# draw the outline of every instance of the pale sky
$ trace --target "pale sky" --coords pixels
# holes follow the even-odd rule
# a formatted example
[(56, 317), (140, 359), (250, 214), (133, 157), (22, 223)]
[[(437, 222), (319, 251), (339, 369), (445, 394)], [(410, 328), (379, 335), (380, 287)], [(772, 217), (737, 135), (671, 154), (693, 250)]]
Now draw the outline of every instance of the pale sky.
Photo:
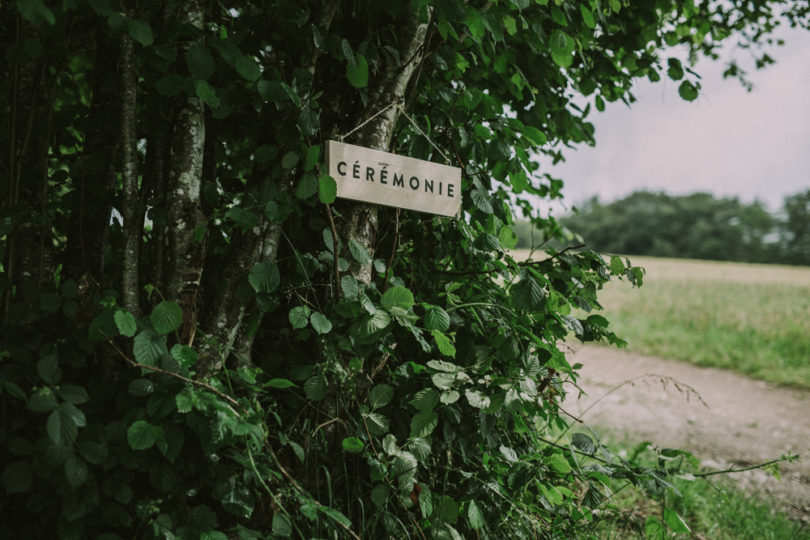
[[(580, 146), (565, 153), (567, 161), (551, 169), (552, 174), (564, 180), (564, 208), (569, 208), (596, 194), (605, 203), (642, 189), (678, 194), (707, 191), (718, 196), (736, 196), (746, 203), (758, 198), (774, 211), (780, 209), (784, 197), (810, 188), (810, 31), (791, 31), (780, 33), (787, 43), (782, 47), (772, 47), (769, 53), (777, 62), (762, 70), (748, 69), (748, 77), (754, 84), (754, 90), (748, 93), (737, 80), (721, 79), (725, 62), (701, 62), (695, 70), (702, 75), (702, 89), (698, 99), (690, 103), (681, 99), (677, 91), (679, 82), (672, 81), (663, 74), (660, 82), (639, 81), (633, 90), (638, 100), (629, 108), (621, 102), (608, 103), (604, 113), (592, 112), (589, 118), (596, 128), (596, 147)], [(743, 64), (747, 51), (730, 51)], [(561, 214), (558, 206), (553, 214)]]

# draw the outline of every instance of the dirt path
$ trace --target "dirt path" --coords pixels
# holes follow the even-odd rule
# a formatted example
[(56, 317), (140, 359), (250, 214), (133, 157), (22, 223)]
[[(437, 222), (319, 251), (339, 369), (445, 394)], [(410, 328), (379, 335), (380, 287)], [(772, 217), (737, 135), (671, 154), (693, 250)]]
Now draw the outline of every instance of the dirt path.
[[(661, 359), (598, 346), (582, 346), (573, 354), (573, 362), (582, 363), (580, 385), (589, 395), (578, 398), (573, 391), (564, 406), (568, 412), (577, 415), (584, 414), (585, 423), (605, 426), (627, 433), (640, 441), (648, 440), (659, 446), (681, 448), (692, 452), (711, 467), (745, 466), (770, 460), (788, 452), (802, 455), (803, 461), (781, 465), (782, 480), (778, 481), (762, 470), (737, 474), (743, 486), (772, 499), (777, 505), (795, 518), (810, 522), (810, 392), (781, 388), (717, 369), (699, 367), (680, 362)], [(633, 381), (611, 392), (586, 412), (588, 407), (612, 389), (629, 380)], [(704, 405), (693, 391), (703, 399)]]

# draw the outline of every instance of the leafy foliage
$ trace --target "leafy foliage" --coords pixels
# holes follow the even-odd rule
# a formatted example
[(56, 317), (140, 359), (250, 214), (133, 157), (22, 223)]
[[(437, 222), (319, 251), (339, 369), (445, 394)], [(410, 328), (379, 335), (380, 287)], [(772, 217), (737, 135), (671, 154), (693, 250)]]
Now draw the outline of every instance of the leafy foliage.
[[(566, 382), (577, 382), (560, 342), (568, 337), (621, 343), (598, 314), (597, 292), (611, 277), (641, 284), (641, 269), (609, 262), (595, 252), (549, 251), (547, 259), (529, 263), (512, 259), (514, 207), (531, 214), (531, 196), (559, 198), (563, 182), (539, 171), (542, 160), (560, 160), (564, 147), (593, 140), (589, 105), (627, 99), (634, 77), (660, 78), (662, 46), (682, 44), (691, 56), (713, 53), (731, 31), (753, 43), (766, 36), (779, 16), (806, 26), (803, 7), (766, 5), (753, 12), (722, 4), (587, 2), (369, 2), (185, 3), (52, 2), (33, 0), (1, 4), (0, 23), (5, 62), (0, 69), (3, 156), (0, 177), (9, 199), (2, 207), (3, 295), (0, 353), (0, 477), (4, 491), (0, 537), (122, 538), (137, 533), (149, 538), (364, 537), (567, 537), (587, 534), (599, 514), (611, 477), (647, 485), (654, 496), (676, 468), (640, 469), (613, 456), (600, 459), (582, 435), (569, 440), (558, 406)], [(463, 216), (448, 219), (335, 202), (335, 186), (325, 174), (324, 142), (341, 134), (425, 160), (439, 147), (463, 168)], [(683, 77), (691, 98), (700, 88), (694, 73), (669, 66), (669, 75)], [(550, 217), (535, 223), (550, 238), (559, 227)]]

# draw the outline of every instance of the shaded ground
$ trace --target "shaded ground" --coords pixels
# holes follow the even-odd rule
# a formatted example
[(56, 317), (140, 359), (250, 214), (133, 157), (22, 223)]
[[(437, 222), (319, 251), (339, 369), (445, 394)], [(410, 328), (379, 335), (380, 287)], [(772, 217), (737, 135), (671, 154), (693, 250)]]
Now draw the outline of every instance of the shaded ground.
[(703, 460), (705, 465), (715, 468), (742, 467), (770, 460), (788, 452), (801, 455), (804, 461), (783, 464), (781, 482), (763, 471), (753, 471), (734, 475), (747, 490), (758, 492), (797, 520), (810, 521), (810, 392), (779, 387), (714, 368), (706, 368), (599, 346), (581, 346), (570, 360), (583, 364), (579, 385), (589, 394), (578, 399), (575, 392), (571, 392), (564, 405), (568, 412), (580, 417), (590, 425), (604, 426), (626, 433), (638, 441), (647, 440), (658, 446), (679, 448), (690, 451)]

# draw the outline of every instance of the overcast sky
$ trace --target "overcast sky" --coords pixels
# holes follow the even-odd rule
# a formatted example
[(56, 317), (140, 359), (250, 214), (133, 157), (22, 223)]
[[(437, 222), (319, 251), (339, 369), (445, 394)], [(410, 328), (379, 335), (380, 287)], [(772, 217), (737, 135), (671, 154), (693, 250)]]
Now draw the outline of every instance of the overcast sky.
[[(770, 50), (777, 63), (762, 70), (748, 70), (755, 89), (749, 93), (735, 80), (722, 80), (723, 62), (701, 62), (696, 70), (702, 77), (702, 89), (698, 99), (690, 103), (682, 100), (677, 91), (678, 83), (663, 77), (659, 83), (640, 81), (633, 90), (638, 100), (630, 108), (620, 102), (609, 104), (603, 113), (593, 112), (590, 118), (596, 129), (596, 147), (581, 146), (566, 153), (567, 161), (553, 168), (552, 174), (565, 180), (565, 207), (569, 208), (597, 194), (604, 203), (623, 197), (636, 190), (645, 189), (677, 194), (707, 191), (719, 196), (736, 196), (746, 202), (760, 199), (772, 210), (779, 210), (785, 196), (810, 188), (810, 31), (789, 31), (781, 34), (787, 44)], [(741, 60), (746, 57), (746, 51), (735, 51), (734, 56)]]

